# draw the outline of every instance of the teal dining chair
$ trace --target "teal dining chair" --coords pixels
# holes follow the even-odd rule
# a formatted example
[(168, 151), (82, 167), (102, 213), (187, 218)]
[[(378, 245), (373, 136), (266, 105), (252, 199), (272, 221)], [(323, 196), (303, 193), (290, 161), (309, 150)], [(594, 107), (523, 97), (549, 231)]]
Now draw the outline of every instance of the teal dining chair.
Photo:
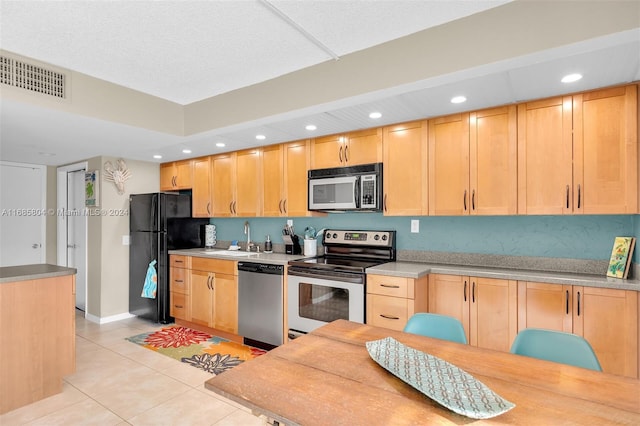
[(416, 313), (408, 320), (403, 330), (405, 332), (415, 334), (466, 344), (467, 340), (463, 326), (461, 322), (455, 318), (444, 315), (429, 313)]
[(511, 347), (511, 353), (570, 365), (589, 369), (597, 371), (603, 371), (597, 357), (588, 341), (582, 337), (574, 334), (551, 330), (532, 328), (527, 328), (518, 333)]

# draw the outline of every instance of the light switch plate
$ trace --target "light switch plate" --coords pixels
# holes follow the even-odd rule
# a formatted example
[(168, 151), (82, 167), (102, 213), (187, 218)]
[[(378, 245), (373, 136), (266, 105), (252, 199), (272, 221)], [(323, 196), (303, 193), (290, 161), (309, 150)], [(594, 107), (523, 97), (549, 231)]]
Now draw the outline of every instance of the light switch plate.
[(419, 233), (419, 220), (411, 220), (411, 233)]
[(129, 244), (130, 246), (130, 236), (128, 235), (123, 235), (122, 238), (122, 245), (128, 246)]

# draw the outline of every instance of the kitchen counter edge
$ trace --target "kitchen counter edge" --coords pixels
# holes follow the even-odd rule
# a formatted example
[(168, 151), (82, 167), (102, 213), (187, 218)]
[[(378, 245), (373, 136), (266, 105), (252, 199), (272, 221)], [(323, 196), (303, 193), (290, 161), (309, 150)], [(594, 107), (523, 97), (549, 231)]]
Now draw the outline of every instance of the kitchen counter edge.
[(502, 279), (507, 280), (529, 281), (556, 284), (576, 285), (590, 287), (610, 288), (615, 289), (640, 291), (640, 279), (627, 280), (611, 278), (605, 276), (559, 272), (552, 272), (506, 269), (474, 266), (468, 266), (437, 264), (429, 264), (413, 262), (390, 262), (365, 269), (366, 273), (380, 275), (403, 277), (416, 279), (429, 274), (440, 274)]
[(0, 267), (0, 284), (22, 281), (43, 279), (76, 274), (77, 272), (76, 268), (71, 268), (49, 264), (32, 264), (28, 265), (22, 265), (16, 266)]
[(249, 256), (236, 257), (225, 255), (216, 255), (215, 251), (225, 252), (228, 250), (220, 249), (206, 250), (202, 248), (196, 248), (192, 249), (187, 249), (169, 250), (169, 255), (179, 255), (226, 260), (244, 262), (264, 263), (266, 264), (287, 265), (290, 260), (294, 260), (306, 257), (302, 255), (290, 255), (283, 253), (271, 253), (257, 252), (253, 253)]

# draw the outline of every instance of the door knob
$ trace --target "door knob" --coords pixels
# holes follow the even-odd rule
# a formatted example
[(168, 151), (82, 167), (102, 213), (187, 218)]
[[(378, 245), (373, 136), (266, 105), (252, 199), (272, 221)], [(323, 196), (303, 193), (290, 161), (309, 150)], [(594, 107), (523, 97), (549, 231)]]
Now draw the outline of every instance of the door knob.
[(36, 249), (39, 248), (40, 248), (40, 244), (36, 243), (34, 243), (33, 245), (32, 243), (32, 248)]
[(76, 248), (76, 244), (68, 244), (67, 247), (70, 248), (74, 248), (74, 249)]

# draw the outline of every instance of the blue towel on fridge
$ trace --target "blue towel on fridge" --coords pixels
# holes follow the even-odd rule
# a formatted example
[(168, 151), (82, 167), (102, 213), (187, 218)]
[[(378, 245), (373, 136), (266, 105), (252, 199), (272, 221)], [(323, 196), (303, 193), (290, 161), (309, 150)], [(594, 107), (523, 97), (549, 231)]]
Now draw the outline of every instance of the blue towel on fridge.
[(156, 298), (157, 286), (157, 274), (155, 266), (158, 261), (154, 260), (149, 263), (145, 280), (141, 296), (145, 298), (149, 298), (153, 299)]

